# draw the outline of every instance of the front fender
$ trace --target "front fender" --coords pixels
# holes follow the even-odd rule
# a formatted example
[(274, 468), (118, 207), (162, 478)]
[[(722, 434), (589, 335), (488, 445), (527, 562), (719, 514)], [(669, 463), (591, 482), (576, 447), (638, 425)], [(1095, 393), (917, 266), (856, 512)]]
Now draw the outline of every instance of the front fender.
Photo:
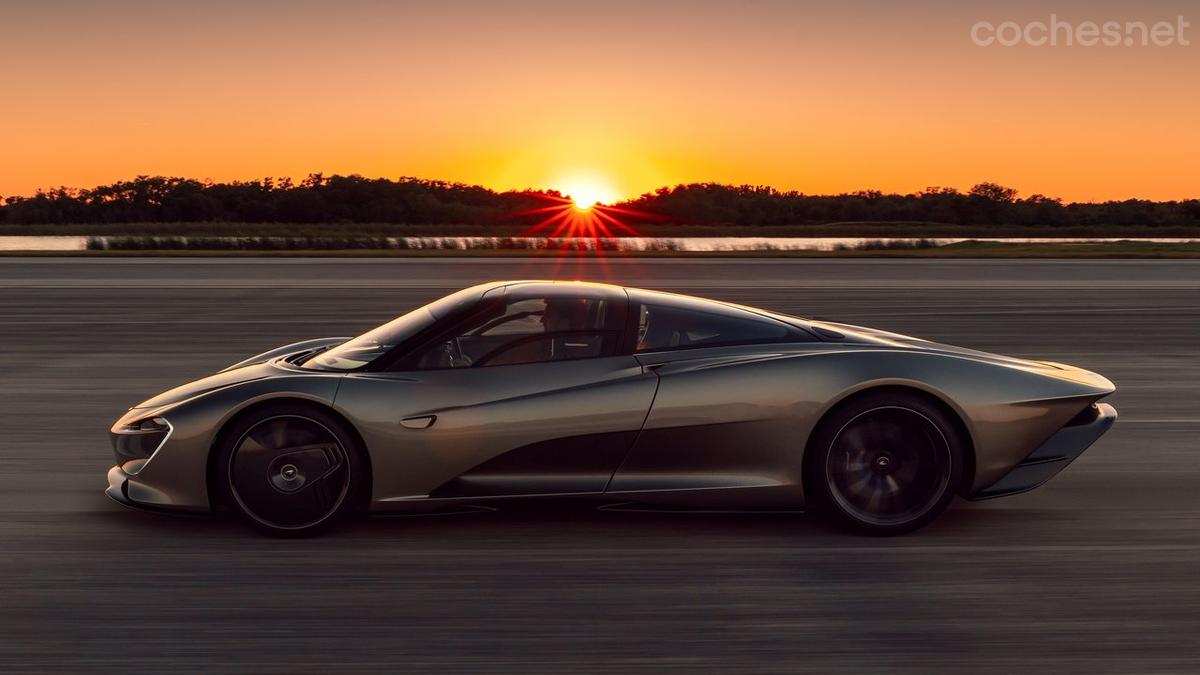
[(155, 454), (130, 481), (130, 494), (145, 495), (140, 501), (146, 506), (205, 511), (211, 508), (207, 476), (209, 456), (221, 428), (234, 416), (249, 406), (276, 399), (304, 400), (331, 407), (342, 377), (341, 373), (291, 373), (279, 370), (277, 375), (236, 383), (222, 388), (204, 392), (182, 401), (151, 409), (131, 410), (118, 424), (134, 418), (156, 416), (166, 419), (173, 429), (170, 436)]

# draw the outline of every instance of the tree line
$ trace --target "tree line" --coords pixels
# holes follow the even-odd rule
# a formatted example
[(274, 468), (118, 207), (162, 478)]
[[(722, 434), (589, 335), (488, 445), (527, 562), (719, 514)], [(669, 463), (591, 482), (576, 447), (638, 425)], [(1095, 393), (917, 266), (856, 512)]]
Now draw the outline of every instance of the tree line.
[(809, 195), (793, 191), (787, 192), (763, 186), (735, 186), (707, 183), (681, 185), (657, 190), (632, 200), (623, 205), (632, 210), (654, 214), (664, 222), (701, 225), (739, 224), (764, 226), (856, 222), (890, 222), (935, 223), (951, 225), (1088, 226), (1200, 226), (1200, 200), (1158, 202), (1135, 199), (1097, 203), (1064, 203), (1059, 199), (1036, 194), (1020, 200), (1016, 190), (993, 183), (976, 184), (965, 193), (954, 188), (931, 187), (917, 193), (901, 194), (864, 191), (833, 195)]
[[(383, 223), (433, 225), (531, 225), (546, 219), (547, 209), (563, 203), (563, 195), (554, 190), (495, 191), (479, 186), (406, 177), (395, 180), (357, 176), (311, 174), (299, 183), (286, 178), (249, 181), (217, 182), (173, 177), (145, 176), (88, 189), (60, 188), (40, 191), (32, 196), (9, 196), (0, 202), (0, 224), (94, 224), (150, 222), (345, 223)], [(763, 186), (696, 183), (665, 187), (612, 206), (621, 210), (621, 219), (629, 224), (780, 226), (850, 222), (900, 222), (963, 225), (1084, 226), (1200, 226), (1200, 200), (1166, 201), (1130, 200), (1095, 203), (1067, 203), (1038, 193), (1022, 199), (1013, 189), (985, 181), (965, 192), (937, 186), (909, 194), (863, 191), (833, 195), (811, 195)]]

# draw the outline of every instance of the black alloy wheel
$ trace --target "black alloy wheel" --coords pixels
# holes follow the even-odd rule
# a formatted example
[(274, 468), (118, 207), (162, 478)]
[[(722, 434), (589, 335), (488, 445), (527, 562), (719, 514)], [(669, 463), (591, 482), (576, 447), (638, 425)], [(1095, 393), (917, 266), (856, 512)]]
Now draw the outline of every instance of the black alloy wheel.
[(364, 468), (356, 441), (332, 415), (318, 409), (278, 409), (268, 408), (238, 422), (227, 436), (219, 461), (225, 495), (231, 507), (252, 525), (269, 533), (283, 535), (308, 535), (323, 530), (355, 506), (364, 484)]
[(807, 481), (822, 505), (842, 524), (872, 534), (898, 534), (919, 528), (941, 513), (952, 499), (961, 478), (963, 444), (956, 427), (941, 408), (919, 397), (875, 395), (862, 398), (836, 411), (822, 426), (815, 437), (815, 458), (808, 463), (808, 471), (820, 479)]

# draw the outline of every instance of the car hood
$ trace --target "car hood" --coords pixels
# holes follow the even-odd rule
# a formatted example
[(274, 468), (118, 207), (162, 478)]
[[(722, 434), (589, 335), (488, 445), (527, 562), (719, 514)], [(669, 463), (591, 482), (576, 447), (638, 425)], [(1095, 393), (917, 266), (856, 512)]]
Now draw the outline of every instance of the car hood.
[(232, 371), (247, 366), (267, 362), (280, 357), (299, 355), (300, 352), (313, 351), (330, 348), (343, 343), (352, 338), (344, 337), (333, 337), (308, 340), (284, 345), (248, 358), (227, 367), (220, 372)]
[(344, 337), (332, 337), (308, 340), (284, 345), (251, 357), (227, 367), (212, 375), (176, 387), (135, 405), (132, 409), (158, 408), (176, 403), (225, 387), (279, 374), (281, 370), (274, 365), (275, 361), (281, 358), (330, 347), (343, 343), (350, 338)]
[(181, 385), (146, 400), (134, 406), (133, 409), (159, 408), (192, 398), (225, 387), (271, 376), (280, 371), (268, 363), (261, 363), (224, 371)]

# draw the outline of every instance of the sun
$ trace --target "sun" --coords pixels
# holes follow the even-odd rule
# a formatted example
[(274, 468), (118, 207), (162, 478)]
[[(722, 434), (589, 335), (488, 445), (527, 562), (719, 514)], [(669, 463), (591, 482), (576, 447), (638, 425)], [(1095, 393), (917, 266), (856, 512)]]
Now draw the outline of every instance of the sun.
[(653, 214), (634, 209), (609, 182), (599, 178), (594, 174), (575, 174), (552, 183), (552, 193), (543, 195), (545, 205), (512, 214), (514, 218), (529, 219), (531, 225), (521, 236), (540, 236), (556, 244), (564, 253), (574, 247), (578, 251), (591, 250), (603, 255), (602, 239), (624, 236), (641, 236), (631, 222), (652, 222), (658, 218)]
[(557, 189), (565, 196), (569, 197), (575, 210), (584, 212), (589, 211), (598, 204), (603, 205), (610, 204), (621, 199), (616, 191), (608, 184), (602, 180), (592, 177), (574, 177), (563, 180), (558, 184)]

